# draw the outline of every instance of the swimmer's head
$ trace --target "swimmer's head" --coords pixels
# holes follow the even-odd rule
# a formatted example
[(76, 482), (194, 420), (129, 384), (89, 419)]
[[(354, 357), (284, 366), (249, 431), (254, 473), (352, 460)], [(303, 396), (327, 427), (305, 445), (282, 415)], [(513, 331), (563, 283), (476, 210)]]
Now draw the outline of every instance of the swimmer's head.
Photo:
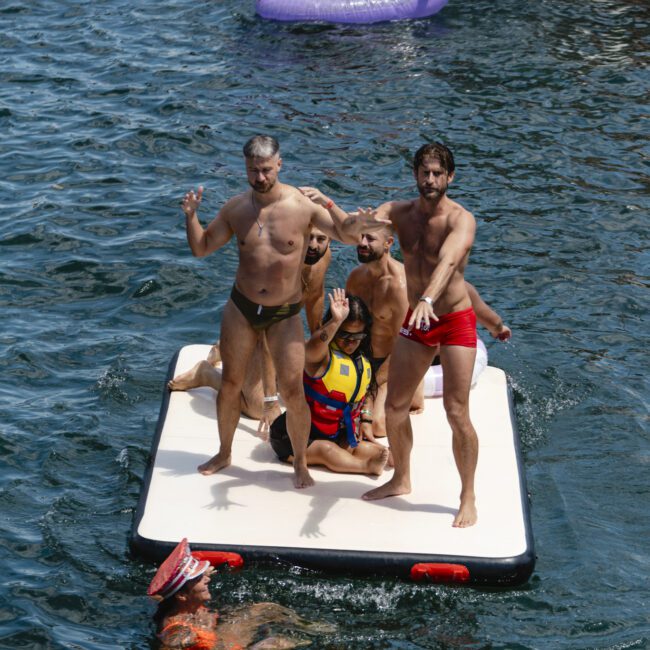
[[(193, 557), (187, 539), (183, 539), (160, 567), (153, 579), (147, 591), (149, 596), (160, 602), (182, 594), (190, 593), (194, 595), (201, 594), (205, 595), (212, 571), (212, 567), (208, 561), (200, 561)], [(209, 591), (206, 596), (209, 600)]]
[(267, 193), (272, 189), (278, 180), (278, 176), (282, 163), (277, 140), (271, 136), (257, 135), (248, 140), (243, 148), (249, 185), (258, 193)]
[(329, 248), (330, 238), (324, 233), (317, 228), (313, 227), (310, 233), (308, 247), (305, 256), (304, 263), (311, 266), (317, 263), (325, 254)]

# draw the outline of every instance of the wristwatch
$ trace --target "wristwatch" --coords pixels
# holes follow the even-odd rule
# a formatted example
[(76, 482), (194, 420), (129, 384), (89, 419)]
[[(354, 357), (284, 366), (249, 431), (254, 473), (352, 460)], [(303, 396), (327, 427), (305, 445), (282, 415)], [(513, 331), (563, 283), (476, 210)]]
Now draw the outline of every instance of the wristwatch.
[(421, 302), (425, 302), (431, 306), (432, 308), (433, 306), (433, 299), (427, 296), (423, 296), (419, 298), (420, 303)]

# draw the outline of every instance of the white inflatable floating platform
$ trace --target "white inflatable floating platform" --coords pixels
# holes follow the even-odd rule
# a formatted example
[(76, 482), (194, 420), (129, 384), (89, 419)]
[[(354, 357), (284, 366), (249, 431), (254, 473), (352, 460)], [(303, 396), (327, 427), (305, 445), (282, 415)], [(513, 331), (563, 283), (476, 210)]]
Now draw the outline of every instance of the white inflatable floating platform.
[[(235, 434), (232, 465), (213, 476), (202, 476), (195, 468), (218, 451), (215, 390), (202, 387), (185, 392), (165, 392), (132, 531), (131, 546), (134, 552), (151, 560), (162, 561), (182, 538), (187, 537), (194, 552), (203, 552), (205, 557), (224, 551), (240, 555), (244, 562), (275, 561), (333, 572), (380, 575), (491, 586), (514, 586), (525, 582), (533, 571), (535, 558), (528, 499), (510, 393), (503, 370), (487, 366), (471, 391), (470, 408), (480, 445), (476, 481), (478, 524), (466, 529), (451, 527), (459, 501), (460, 483), (451, 448), (451, 434), (440, 398), (426, 399), (424, 413), (413, 416), (412, 494), (369, 502), (361, 499), (362, 493), (387, 481), (390, 468), (380, 478), (334, 473), (319, 467), (309, 468), (317, 485), (303, 490), (294, 490), (292, 466), (279, 462), (269, 444), (256, 436), (258, 422), (242, 416)], [(209, 345), (189, 345), (180, 349), (170, 363), (167, 381), (208, 356)]]

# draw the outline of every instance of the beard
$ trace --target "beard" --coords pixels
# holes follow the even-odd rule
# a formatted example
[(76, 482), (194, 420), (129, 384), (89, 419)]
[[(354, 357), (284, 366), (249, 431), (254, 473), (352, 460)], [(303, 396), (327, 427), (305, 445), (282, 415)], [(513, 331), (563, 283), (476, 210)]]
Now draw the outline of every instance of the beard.
[(357, 253), (358, 261), (362, 263), (368, 263), (379, 259), (383, 256), (383, 252), (376, 252), (369, 249), (362, 249), (359, 247), (357, 247)]
[(308, 249), (305, 255), (304, 263), (311, 266), (317, 263), (323, 257), (327, 250), (326, 247), (321, 254), (318, 250), (312, 251)]
[(276, 180), (271, 182), (254, 182), (249, 184), (253, 190), (261, 194), (267, 193), (275, 186)]
[(445, 195), (447, 189), (447, 185), (443, 188), (428, 188), (427, 186), (418, 184), (418, 190), (421, 196), (426, 200), (433, 200), (441, 198)]

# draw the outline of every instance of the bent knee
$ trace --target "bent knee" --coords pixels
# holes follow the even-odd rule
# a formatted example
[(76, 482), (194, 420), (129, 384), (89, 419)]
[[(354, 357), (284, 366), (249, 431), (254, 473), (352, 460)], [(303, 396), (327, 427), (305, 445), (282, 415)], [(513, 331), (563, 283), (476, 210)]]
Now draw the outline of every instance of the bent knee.
[(286, 404), (298, 401), (306, 401), (305, 396), (303, 382), (301, 377), (299, 382), (282, 383), (279, 387), (279, 391)]

